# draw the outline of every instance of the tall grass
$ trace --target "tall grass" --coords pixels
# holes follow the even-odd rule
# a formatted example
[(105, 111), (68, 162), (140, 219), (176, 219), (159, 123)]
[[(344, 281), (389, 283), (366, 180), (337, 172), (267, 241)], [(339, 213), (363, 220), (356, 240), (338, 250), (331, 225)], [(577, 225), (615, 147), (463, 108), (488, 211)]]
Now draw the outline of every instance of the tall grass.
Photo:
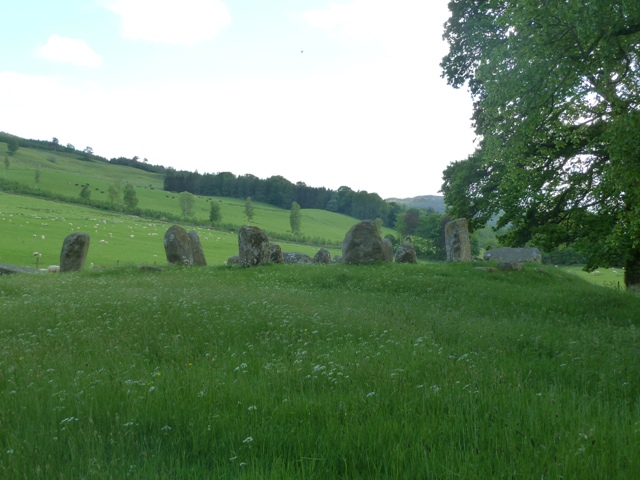
[(251, 269), (219, 267), (166, 270), (160, 273), (124, 268), (56, 275), (0, 277), (0, 478), (467, 478), (636, 478), (640, 468), (639, 298), (631, 294), (594, 286), (556, 269), (491, 274), (473, 269), (470, 264), (344, 266), (340, 265), (276, 265)]

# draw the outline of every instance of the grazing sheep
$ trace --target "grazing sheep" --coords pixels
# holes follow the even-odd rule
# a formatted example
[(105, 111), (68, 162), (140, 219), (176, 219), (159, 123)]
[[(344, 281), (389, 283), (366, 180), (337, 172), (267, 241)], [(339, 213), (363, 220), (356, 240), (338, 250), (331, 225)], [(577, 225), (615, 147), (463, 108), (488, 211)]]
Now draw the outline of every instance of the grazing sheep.
[(48, 265), (47, 271), (51, 273), (59, 273), (60, 271), (60, 266), (56, 265), (50, 265), (49, 267)]

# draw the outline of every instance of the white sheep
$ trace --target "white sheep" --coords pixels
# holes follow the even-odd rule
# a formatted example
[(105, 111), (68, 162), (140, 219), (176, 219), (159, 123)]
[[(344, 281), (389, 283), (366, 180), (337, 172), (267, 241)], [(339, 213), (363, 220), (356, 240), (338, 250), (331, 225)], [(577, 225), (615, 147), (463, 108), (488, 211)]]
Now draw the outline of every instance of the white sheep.
[(48, 265), (47, 271), (51, 273), (59, 273), (60, 271), (60, 266), (56, 265), (50, 265), (49, 267)]

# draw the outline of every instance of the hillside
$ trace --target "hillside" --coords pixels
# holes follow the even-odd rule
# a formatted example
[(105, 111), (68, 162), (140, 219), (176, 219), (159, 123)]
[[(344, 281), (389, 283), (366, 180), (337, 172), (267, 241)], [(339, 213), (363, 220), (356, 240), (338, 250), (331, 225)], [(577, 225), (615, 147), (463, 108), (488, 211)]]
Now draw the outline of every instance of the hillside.
[(394, 202), (409, 208), (414, 208), (426, 210), (431, 209), (437, 213), (444, 213), (446, 208), (443, 197), (435, 195), (426, 195), (401, 199), (399, 198), (393, 198), (385, 199), (389, 202)]
[[(196, 226), (202, 238), (214, 238), (206, 232), (215, 229), (221, 239), (216, 245), (202, 245), (211, 264), (218, 264), (237, 252), (237, 237), (234, 232), (247, 222), (244, 212), (245, 200), (223, 197), (196, 196), (192, 216), (184, 218), (180, 205), (179, 194), (163, 191), (163, 175), (125, 166), (94, 160), (86, 161), (79, 158), (77, 154), (21, 147), (13, 156), (7, 156), (8, 163), (0, 164), (0, 191), (4, 191), (0, 203), (0, 246), (0, 262), (32, 266), (31, 254), (35, 251), (47, 254), (47, 263), (55, 263), (63, 237), (79, 227), (114, 246), (106, 234), (120, 234), (130, 240), (115, 253), (113, 248), (102, 248), (102, 254), (112, 250), (112, 254), (95, 257), (91, 262), (110, 265), (120, 262), (148, 262), (163, 258), (162, 241), (153, 247), (142, 239), (139, 233), (153, 233), (161, 237), (171, 223)], [(290, 230), (289, 211), (261, 202), (254, 202), (255, 215), (251, 223), (265, 230), (273, 240), (292, 242), (285, 250), (315, 253), (319, 245), (331, 247), (336, 254), (347, 230), (359, 220), (342, 214), (316, 209), (302, 209), (302, 237), (295, 239)], [(136, 209), (132, 211), (116, 212), (110, 202), (109, 188), (133, 185), (138, 201)], [(211, 227), (209, 220), (210, 202), (219, 202), (222, 220)], [(80, 196), (83, 186), (89, 184), (90, 200), (85, 202)], [(137, 232), (125, 232), (125, 228), (137, 229), (135, 224), (142, 225)], [(111, 229), (93, 228), (97, 224), (110, 225)], [(91, 255), (97, 255), (100, 251), (95, 244)], [(44, 235), (48, 242), (33, 242)], [(385, 228), (383, 234), (394, 234), (393, 230)], [(0, 143), (0, 152), (5, 151), (5, 144)]]

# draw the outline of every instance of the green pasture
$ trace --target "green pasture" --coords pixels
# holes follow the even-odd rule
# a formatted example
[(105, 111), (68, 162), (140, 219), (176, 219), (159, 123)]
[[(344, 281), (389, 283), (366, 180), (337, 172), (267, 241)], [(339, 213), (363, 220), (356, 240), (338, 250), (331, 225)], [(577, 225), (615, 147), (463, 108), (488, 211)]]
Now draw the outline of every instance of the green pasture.
[[(130, 183), (135, 189), (139, 208), (177, 216), (182, 216), (179, 193), (163, 191), (163, 176), (124, 166), (107, 164), (103, 162), (78, 160), (80, 156), (22, 148), (10, 160), (9, 170), (0, 165), (3, 178), (36, 188), (35, 172), (39, 167), (40, 177), (37, 188), (41, 192), (49, 192), (79, 201), (82, 185), (89, 184), (92, 200), (109, 201), (109, 188), (119, 183), (121, 187)], [(332, 245), (339, 248), (346, 232), (359, 221), (351, 217), (323, 210), (302, 209), (302, 236), (297, 243), (319, 245)], [(216, 227), (226, 230), (236, 230), (247, 223), (244, 199), (196, 196), (192, 217), (183, 221), (208, 225), (210, 202), (219, 202), (222, 219)], [(293, 240), (289, 219), (290, 211), (259, 202), (254, 202), (254, 217), (251, 223), (263, 229), (273, 238)], [(382, 235), (395, 234), (394, 230), (383, 227)]]
[(583, 266), (571, 266), (567, 267), (560, 267), (571, 273), (576, 275), (583, 279), (595, 284), (618, 289), (625, 289), (624, 278), (624, 269), (620, 268), (599, 268), (592, 272), (586, 272), (583, 270)]
[[(7, 194), (0, 192), (0, 263), (36, 267), (36, 258), (32, 254), (39, 251), (39, 268), (59, 264), (60, 252), (63, 240), (70, 233), (79, 231), (90, 234), (91, 240), (87, 263), (102, 267), (122, 265), (167, 265), (162, 237), (172, 223), (153, 221), (138, 217), (114, 213), (86, 207), (51, 201), (35, 197)], [(229, 257), (238, 253), (237, 232), (232, 232), (192, 226), (185, 224), (185, 228), (197, 230), (209, 265), (222, 265)], [(284, 251), (295, 251), (313, 256), (319, 248), (314, 246), (279, 242)], [(332, 255), (340, 254), (339, 249), (331, 248)]]
[(67, 274), (0, 276), (0, 478), (291, 479), (459, 479), (519, 478), (635, 479), (640, 471), (640, 328), (640, 296), (595, 286), (559, 268), (526, 266), (523, 271), (487, 273), (465, 263), (408, 265), (272, 265), (264, 267), (167, 268), (162, 272), (143, 272), (129, 266)]

